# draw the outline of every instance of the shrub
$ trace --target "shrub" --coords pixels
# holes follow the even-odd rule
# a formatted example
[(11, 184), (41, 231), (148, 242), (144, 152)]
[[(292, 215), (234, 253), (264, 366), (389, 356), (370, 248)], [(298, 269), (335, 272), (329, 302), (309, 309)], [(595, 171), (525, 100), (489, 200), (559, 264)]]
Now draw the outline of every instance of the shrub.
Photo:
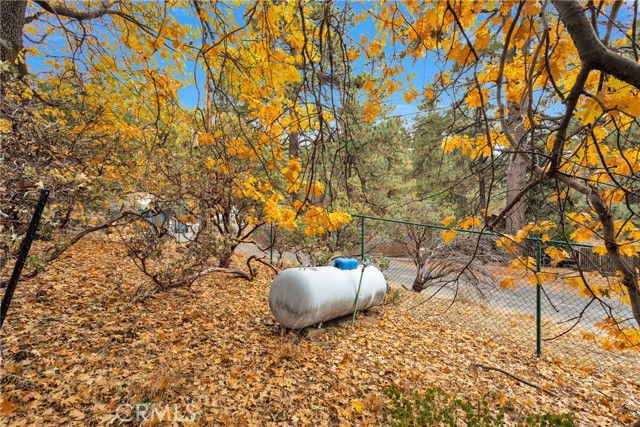
[[(475, 427), (500, 427), (505, 426), (505, 411), (497, 405), (495, 393), (487, 393), (483, 398), (476, 402), (453, 397), (440, 388), (430, 388), (422, 393), (415, 392), (411, 399), (404, 397), (397, 388), (385, 390), (385, 395), (391, 399), (391, 404), (385, 407), (385, 424), (394, 427), (456, 427), (460, 426)], [(516, 425), (523, 427), (575, 427), (572, 413), (557, 415), (547, 414), (534, 414), (520, 417)]]

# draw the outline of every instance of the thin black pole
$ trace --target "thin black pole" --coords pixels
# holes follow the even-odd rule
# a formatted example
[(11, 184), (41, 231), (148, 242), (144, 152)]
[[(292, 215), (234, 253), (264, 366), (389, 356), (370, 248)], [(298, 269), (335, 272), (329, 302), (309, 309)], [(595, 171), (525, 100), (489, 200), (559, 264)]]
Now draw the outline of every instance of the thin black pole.
[(361, 261), (364, 262), (365, 256), (365, 216), (361, 216)]
[(35, 209), (34, 213), (23, 241), (22, 241), (18, 257), (1, 303), (0, 312), (0, 328), (3, 324), (13, 295), (21, 274), (34, 238), (47, 200), (49, 195), (49, 190), (41, 190), (40, 197)]
[[(541, 358), (542, 355), (542, 294), (542, 285), (539, 280), (536, 280), (537, 285), (536, 286), (536, 355)], [(542, 241), (539, 237), (536, 240), (536, 272), (540, 272), (542, 267)]]
[(270, 225), (270, 235), (269, 254), (269, 259), (270, 263), (273, 263), (273, 255), (274, 235), (274, 228), (273, 221)]

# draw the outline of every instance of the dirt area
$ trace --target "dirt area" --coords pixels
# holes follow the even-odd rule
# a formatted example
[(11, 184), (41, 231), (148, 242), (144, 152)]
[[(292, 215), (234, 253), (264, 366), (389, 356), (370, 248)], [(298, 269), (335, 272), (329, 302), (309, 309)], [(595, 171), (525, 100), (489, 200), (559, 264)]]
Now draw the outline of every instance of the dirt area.
[[(575, 412), (579, 426), (627, 426), (640, 416), (640, 370), (597, 364), (587, 356), (582, 360), (569, 360), (559, 356), (538, 358), (514, 345), (492, 339), (480, 329), (473, 333), (458, 323), (426, 318), (403, 310), (404, 304), (386, 304), (361, 315), (353, 328), (349, 322), (340, 322), (307, 337), (281, 330), (269, 311), (268, 290), (273, 275), (265, 269), (253, 283), (214, 274), (196, 282), (191, 288), (149, 295), (150, 285), (127, 258), (121, 245), (99, 237), (83, 240), (37, 278), (20, 283), (2, 333), (1, 410), (9, 426), (54, 425), (119, 425), (137, 404), (170, 409), (166, 416), (183, 415), (193, 425), (230, 426), (320, 426), (381, 425), (386, 400), (381, 391), (392, 386), (409, 392), (435, 386), (472, 399), (495, 390), (513, 419), (523, 412)], [(500, 368), (556, 393), (552, 396), (495, 371), (478, 369), (479, 364)], [(171, 425), (155, 418), (144, 425)]]

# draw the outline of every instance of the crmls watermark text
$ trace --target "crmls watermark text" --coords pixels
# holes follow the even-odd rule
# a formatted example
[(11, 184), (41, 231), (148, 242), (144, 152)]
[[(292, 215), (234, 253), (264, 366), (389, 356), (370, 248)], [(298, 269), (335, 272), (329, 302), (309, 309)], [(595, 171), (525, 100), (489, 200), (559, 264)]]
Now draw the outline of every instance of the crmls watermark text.
[(115, 414), (116, 419), (122, 422), (128, 422), (135, 421), (137, 422), (152, 421), (193, 422), (196, 418), (196, 407), (194, 404), (178, 405), (177, 404), (160, 406), (152, 403), (139, 403), (134, 405), (128, 404), (121, 404), (116, 407)]

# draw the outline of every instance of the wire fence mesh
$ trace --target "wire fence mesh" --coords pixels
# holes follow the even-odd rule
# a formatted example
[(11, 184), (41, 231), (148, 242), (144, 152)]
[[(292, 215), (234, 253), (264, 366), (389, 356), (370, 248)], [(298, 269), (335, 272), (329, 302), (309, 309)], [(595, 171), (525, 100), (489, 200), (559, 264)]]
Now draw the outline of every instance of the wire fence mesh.
[(356, 215), (356, 220), (337, 232), (319, 237), (308, 237), (303, 230), (286, 230), (269, 226), (256, 235), (256, 246), (243, 245), (241, 251), (269, 256), (273, 264), (283, 268), (314, 265), (328, 265), (335, 256), (366, 258), (383, 271), (389, 287), (389, 300), (418, 319), (456, 326), (487, 338), (512, 344), (515, 352), (535, 353), (582, 363), (585, 359), (597, 363), (638, 366), (640, 362), (640, 347), (623, 348), (609, 340), (606, 328), (635, 328), (630, 306), (622, 300), (625, 296), (613, 291), (618, 284), (615, 269), (607, 257), (594, 254), (592, 246), (556, 241), (543, 241), (538, 238), (527, 238), (506, 249), (500, 235), (471, 230), (455, 230), (447, 227)]

